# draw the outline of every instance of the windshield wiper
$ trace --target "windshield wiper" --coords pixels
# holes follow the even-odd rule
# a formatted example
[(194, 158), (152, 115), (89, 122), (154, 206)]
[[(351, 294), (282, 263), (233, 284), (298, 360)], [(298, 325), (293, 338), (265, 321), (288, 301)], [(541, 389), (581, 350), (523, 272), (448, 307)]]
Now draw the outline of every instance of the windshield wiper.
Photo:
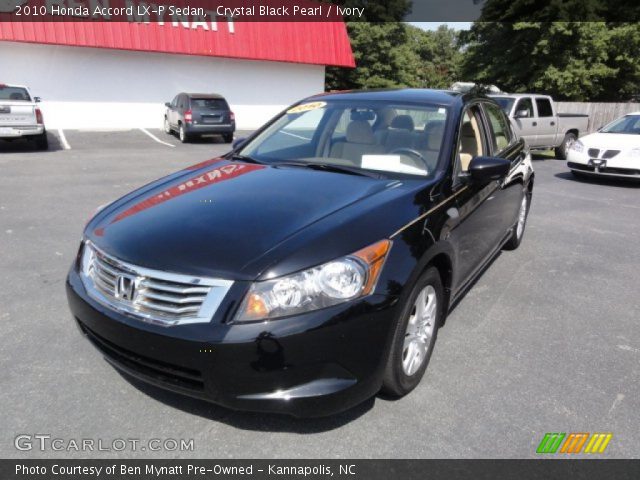
[(326, 163), (304, 162), (288, 161), (286, 162), (279, 162), (272, 165), (277, 166), (287, 166), (300, 167), (330, 172), (342, 173), (379, 179), (386, 178), (381, 174), (372, 172), (355, 167)]
[(249, 156), (236, 153), (232, 153), (228, 158), (248, 163), (259, 164), (263, 164), (265, 163), (261, 161)]

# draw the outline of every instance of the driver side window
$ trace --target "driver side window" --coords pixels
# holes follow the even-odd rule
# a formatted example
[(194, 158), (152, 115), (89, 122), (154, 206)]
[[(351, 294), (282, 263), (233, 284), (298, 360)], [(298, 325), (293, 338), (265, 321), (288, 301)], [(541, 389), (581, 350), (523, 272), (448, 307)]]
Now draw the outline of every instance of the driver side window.
[(469, 165), (474, 157), (484, 155), (484, 147), (482, 139), (482, 133), (480, 127), (480, 117), (477, 107), (470, 107), (464, 114), (460, 129), (458, 144), (458, 149), (459, 169), (460, 173), (467, 173)]
[(526, 111), (528, 112), (528, 118), (530, 118), (534, 117), (533, 106), (532, 102), (530, 98), (521, 98), (518, 102), (515, 109), (515, 112)]

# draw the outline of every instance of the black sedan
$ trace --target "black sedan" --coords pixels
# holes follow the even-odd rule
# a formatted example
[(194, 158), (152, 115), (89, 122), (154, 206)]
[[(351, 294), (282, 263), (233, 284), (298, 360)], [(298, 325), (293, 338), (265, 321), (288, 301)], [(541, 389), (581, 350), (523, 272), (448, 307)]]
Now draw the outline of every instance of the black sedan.
[(310, 97), (284, 111), (248, 139), (236, 141), (233, 152), (164, 177), (129, 194), (103, 209), (87, 224), (81, 246), (67, 279), (68, 302), (80, 329), (114, 367), (147, 382), (236, 409), (281, 412), (302, 416), (321, 416), (345, 410), (382, 391), (402, 397), (416, 387), (428, 366), (438, 331), (449, 311), (500, 248), (515, 249), (522, 239), (532, 194), (534, 176), (528, 149), (512, 132), (509, 121), (494, 100), (482, 96), (430, 90), (392, 90), (334, 93)]

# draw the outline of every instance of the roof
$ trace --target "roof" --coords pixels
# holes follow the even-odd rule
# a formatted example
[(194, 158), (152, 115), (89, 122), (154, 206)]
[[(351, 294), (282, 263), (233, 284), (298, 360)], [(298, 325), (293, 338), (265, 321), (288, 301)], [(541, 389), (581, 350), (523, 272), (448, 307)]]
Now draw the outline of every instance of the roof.
[(192, 55), (336, 66), (355, 67), (355, 62), (344, 22), (233, 22), (221, 21), (211, 25), (200, 22), (153, 22), (147, 23), (127, 21), (78, 21), (69, 22), (57, 21), (16, 21), (12, 22), (0, 21), (0, 40), (33, 43)]
[(535, 93), (502, 93), (496, 94), (492, 93), (487, 95), (490, 97), (495, 98), (511, 97), (509, 98), (535, 97), (539, 97), (552, 98), (548, 95)]
[(212, 93), (195, 93), (183, 92), (181, 93), (186, 95), (190, 98), (212, 99), (224, 99), (223, 95)]
[(426, 102), (441, 105), (450, 105), (456, 103), (462, 98), (466, 96), (458, 92), (444, 90), (426, 89), (417, 89), (405, 88), (403, 89), (384, 89), (358, 90), (331, 92), (317, 95), (310, 98), (320, 98), (349, 100), (380, 101), (389, 101), (413, 103)]

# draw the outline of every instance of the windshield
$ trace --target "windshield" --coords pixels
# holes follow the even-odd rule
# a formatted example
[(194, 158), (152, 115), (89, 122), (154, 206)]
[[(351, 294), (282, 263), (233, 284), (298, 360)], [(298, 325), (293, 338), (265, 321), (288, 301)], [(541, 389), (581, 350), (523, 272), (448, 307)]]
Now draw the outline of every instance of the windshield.
[(10, 100), (25, 101), (30, 102), (31, 100), (29, 95), (26, 89), (21, 87), (13, 87), (2, 85), (0, 85), (0, 100)]
[(357, 101), (326, 100), (304, 102), (289, 109), (271, 125), (241, 149), (238, 153), (264, 163), (302, 162), (310, 164), (321, 164), (392, 173), (427, 176), (434, 173), (442, 147), (444, 130), (448, 112), (445, 107), (433, 105), (408, 105), (377, 101)]
[(511, 97), (492, 97), (500, 106), (504, 112), (505, 112), (508, 116), (510, 112), (515, 99)]
[(627, 115), (612, 122), (604, 127), (599, 131), (602, 133), (632, 134), (640, 134), (640, 115)]

